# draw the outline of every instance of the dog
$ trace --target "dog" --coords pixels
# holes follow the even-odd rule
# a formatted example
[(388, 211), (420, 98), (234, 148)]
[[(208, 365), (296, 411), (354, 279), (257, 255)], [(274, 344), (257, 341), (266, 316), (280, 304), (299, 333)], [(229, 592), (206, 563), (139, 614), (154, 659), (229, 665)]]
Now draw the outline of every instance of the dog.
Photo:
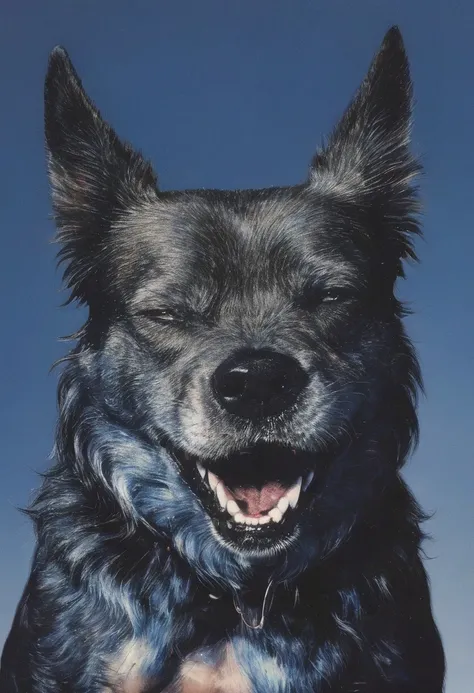
[(113, 132), (87, 96), (65, 50), (58, 46), (50, 56), (45, 89), (45, 129), (54, 213), (70, 299), (88, 307), (88, 317), (63, 368), (58, 393), (59, 417), (53, 465), (28, 511), (36, 528), (37, 542), (31, 573), (4, 649), (0, 679), (1, 693), (442, 693), (444, 677), (444, 651), (432, 614), (428, 579), (422, 561), (423, 513), (399, 472), (418, 439), (416, 401), (421, 381), (416, 355), (403, 327), (404, 308), (393, 292), (407, 260), (416, 258), (412, 242), (420, 232), (416, 178), (421, 166), (409, 150), (413, 89), (401, 33), (396, 26), (387, 32), (365, 78), (330, 137), (314, 157), (306, 181), (292, 187), (231, 191), (214, 190), (160, 191), (151, 165)]

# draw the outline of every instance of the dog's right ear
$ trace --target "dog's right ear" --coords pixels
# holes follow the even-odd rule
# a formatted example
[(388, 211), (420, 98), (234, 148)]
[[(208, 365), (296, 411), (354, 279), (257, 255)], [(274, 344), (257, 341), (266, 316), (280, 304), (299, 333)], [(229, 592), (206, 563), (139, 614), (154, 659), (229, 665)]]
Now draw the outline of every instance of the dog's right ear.
[(156, 177), (150, 164), (127, 144), (121, 141), (110, 126), (103, 120), (99, 112), (85, 93), (80, 80), (65, 50), (61, 47), (55, 47), (50, 56), (45, 84), (45, 134), (55, 217), (58, 230), (58, 239), (61, 244), (60, 259), (66, 263), (65, 282), (71, 290), (71, 298), (89, 304), (99, 289), (100, 277), (103, 273), (102, 260), (108, 246), (108, 237), (113, 221), (123, 210), (141, 201), (156, 198), (157, 188)]

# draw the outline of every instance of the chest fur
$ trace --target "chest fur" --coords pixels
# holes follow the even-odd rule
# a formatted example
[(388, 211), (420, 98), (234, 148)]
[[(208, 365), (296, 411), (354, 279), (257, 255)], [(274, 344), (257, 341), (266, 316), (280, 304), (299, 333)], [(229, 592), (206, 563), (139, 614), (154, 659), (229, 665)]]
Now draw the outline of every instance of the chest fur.
[[(236, 660), (232, 645), (228, 643), (217, 646), (211, 650), (197, 650), (186, 657), (182, 662), (172, 682), (160, 693), (251, 693), (249, 682)], [(156, 682), (146, 674), (153, 659), (153, 653), (145, 641), (135, 640), (127, 643), (109, 663), (107, 676), (109, 684), (103, 693), (157, 693)]]

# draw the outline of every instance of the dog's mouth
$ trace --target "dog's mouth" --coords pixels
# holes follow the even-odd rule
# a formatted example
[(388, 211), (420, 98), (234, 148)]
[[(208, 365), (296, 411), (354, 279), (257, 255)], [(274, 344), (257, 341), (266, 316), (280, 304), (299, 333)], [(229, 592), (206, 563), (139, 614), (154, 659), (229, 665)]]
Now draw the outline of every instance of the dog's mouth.
[(216, 460), (207, 460), (173, 449), (173, 455), (180, 465), (184, 477), (203, 504), (218, 532), (226, 538), (242, 543), (248, 541), (253, 544), (262, 540), (269, 542), (294, 533), (297, 518), (308, 504), (308, 495), (313, 495), (327, 467), (327, 454), (318, 454), (274, 444), (258, 444)]

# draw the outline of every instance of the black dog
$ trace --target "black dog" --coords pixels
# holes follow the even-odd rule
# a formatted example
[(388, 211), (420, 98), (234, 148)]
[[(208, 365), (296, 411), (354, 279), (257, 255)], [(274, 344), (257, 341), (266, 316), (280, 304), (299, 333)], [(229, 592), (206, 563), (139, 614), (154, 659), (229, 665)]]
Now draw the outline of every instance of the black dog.
[(295, 187), (258, 190), (159, 192), (151, 166), (116, 136), (87, 97), (63, 48), (52, 52), (47, 76), (45, 125), (55, 213), (70, 297), (88, 306), (89, 315), (63, 373), (59, 389), (59, 418), (54, 465), (30, 511), (38, 536), (33, 568), (1, 660), (0, 693), (140, 693), (151, 691), (172, 693), (442, 693), (445, 657), (432, 616), (426, 575), (420, 557), (422, 513), (399, 474), (417, 436), (416, 393), (420, 380), (416, 358), (402, 326), (403, 308), (392, 291), (405, 259), (414, 257), (412, 238), (419, 232), (414, 179), (420, 167), (408, 151), (412, 89), (400, 32), (390, 29), (363, 83), (323, 151), (316, 153), (308, 181)]

